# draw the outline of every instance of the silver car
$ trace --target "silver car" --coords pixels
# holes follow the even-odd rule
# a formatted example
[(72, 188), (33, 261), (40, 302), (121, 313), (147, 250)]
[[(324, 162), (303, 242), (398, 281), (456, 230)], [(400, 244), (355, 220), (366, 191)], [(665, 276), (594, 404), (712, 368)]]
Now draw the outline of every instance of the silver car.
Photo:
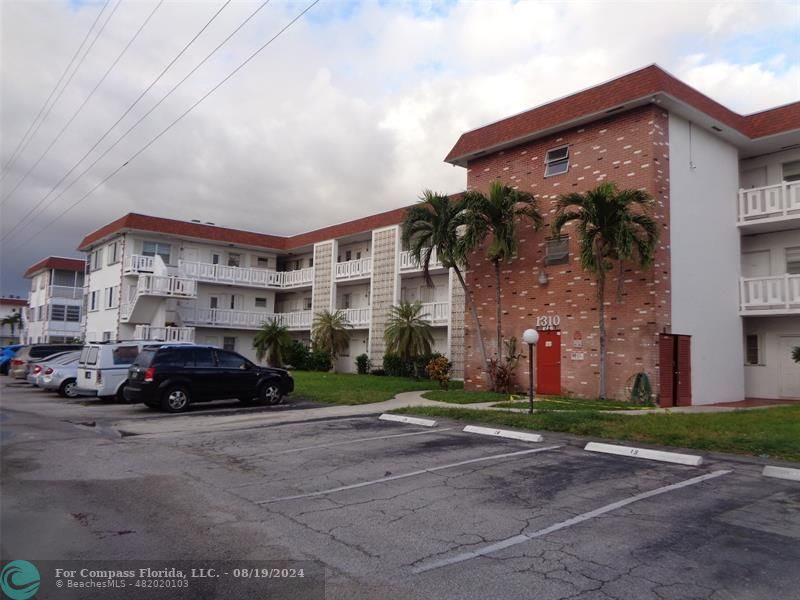
[(77, 390), (76, 384), (79, 354), (71, 358), (67, 361), (48, 365), (43, 369), (39, 387), (48, 391), (56, 391), (61, 397), (74, 398), (80, 396)]
[[(36, 387), (40, 379), (46, 366), (64, 360), (72, 358), (76, 351), (63, 351), (42, 358), (30, 360), (26, 366), (25, 380)], [(79, 355), (79, 351), (76, 353)]]

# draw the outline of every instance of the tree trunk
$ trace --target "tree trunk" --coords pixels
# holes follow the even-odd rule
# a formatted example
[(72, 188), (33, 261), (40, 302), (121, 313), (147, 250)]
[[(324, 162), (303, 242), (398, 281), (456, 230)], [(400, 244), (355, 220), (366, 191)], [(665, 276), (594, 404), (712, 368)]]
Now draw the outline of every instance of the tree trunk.
[(605, 309), (604, 305), (605, 287), (605, 273), (601, 272), (597, 281), (598, 318), (599, 330), (599, 390), (598, 397), (603, 401), (606, 397), (606, 344), (607, 346), (605, 323)]
[(502, 313), (501, 304), (501, 280), (500, 263), (499, 259), (494, 261), (495, 273), (495, 281), (496, 289), (495, 293), (496, 309), (496, 337), (498, 364), (502, 363), (503, 357), (501, 318)]
[(466, 284), (462, 274), (457, 267), (453, 268), (465, 293), (466, 299), (474, 320), (480, 354), (481, 358), (484, 377), (488, 379), (491, 387), (494, 388), (494, 382), (491, 380), (483, 335), (481, 329), (477, 308), (471, 293)]

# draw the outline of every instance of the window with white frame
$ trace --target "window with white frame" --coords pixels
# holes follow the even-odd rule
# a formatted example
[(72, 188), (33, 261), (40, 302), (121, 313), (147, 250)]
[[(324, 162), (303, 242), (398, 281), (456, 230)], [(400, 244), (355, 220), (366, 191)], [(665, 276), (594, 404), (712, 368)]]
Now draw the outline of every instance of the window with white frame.
[(79, 322), (80, 320), (81, 307), (73, 305), (66, 305), (66, 322)]
[(557, 148), (551, 149), (547, 151), (545, 159), (545, 177), (562, 174), (568, 171), (569, 165), (569, 146), (563, 146)]
[(107, 246), (107, 252), (106, 250), (107, 258), (107, 264), (110, 265), (119, 262), (120, 258), (119, 253), (120, 248), (120, 244), (117, 240)]
[(784, 181), (791, 182), (800, 181), (800, 161), (791, 161), (793, 162), (784, 163), (782, 166), (782, 175)]
[(268, 269), (269, 267), (269, 258), (261, 257), (257, 257), (257, 268), (264, 269)]
[(235, 351), (236, 341), (236, 337), (232, 337), (224, 336), (223, 339), (223, 349), (229, 351)]
[(90, 254), (90, 268), (93, 272), (102, 268), (103, 248), (99, 248)]
[(351, 307), (352, 297), (350, 293), (345, 293), (347, 294), (343, 294), (343, 309), (350, 309)]
[(97, 311), (99, 308), (99, 291), (91, 291), (89, 297), (89, 311)]
[(267, 298), (257, 297), (255, 299), (255, 307), (258, 308), (266, 308), (267, 306)]
[(112, 341), (112, 337), (113, 333), (112, 331), (104, 331), (102, 335), (102, 340), (103, 342), (107, 342)]
[(241, 254), (235, 253), (228, 253), (228, 259), (227, 266), (236, 267), (241, 267)]
[(307, 259), (307, 264), (308, 268), (312, 268), (313, 266), (313, 257)]
[(746, 363), (748, 365), (756, 365), (760, 364), (759, 343), (759, 336), (755, 334), (746, 335), (745, 351)]
[(142, 254), (145, 256), (160, 256), (165, 264), (169, 264), (171, 253), (171, 246), (168, 244), (151, 241), (143, 241)]
[(308, 296), (310, 297), (305, 297), (303, 300), (303, 304), (304, 310), (311, 310), (312, 308), (312, 297)]
[(569, 261), (569, 240), (568, 236), (560, 236), (560, 237), (549, 239), (545, 241), (545, 253), (544, 264), (549, 266), (550, 265), (567, 264)]
[(118, 304), (119, 286), (109, 287), (104, 289), (104, 307), (107, 309), (115, 308)]
[(800, 274), (800, 247), (790, 247), (785, 249), (786, 257), (786, 272), (789, 274)]

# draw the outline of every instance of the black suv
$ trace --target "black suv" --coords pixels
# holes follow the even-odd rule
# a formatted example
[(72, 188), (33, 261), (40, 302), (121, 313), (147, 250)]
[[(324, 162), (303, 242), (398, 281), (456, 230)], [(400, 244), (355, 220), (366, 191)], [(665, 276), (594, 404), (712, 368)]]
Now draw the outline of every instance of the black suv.
[(124, 397), (131, 402), (142, 402), (153, 409), (159, 407), (170, 412), (184, 412), (191, 403), (221, 399), (237, 398), (243, 402), (258, 401), (270, 405), (280, 403), (283, 396), (293, 391), (295, 383), (287, 370), (259, 367), (237, 353), (208, 346), (180, 344), (175, 345), (145, 346), (129, 368), (127, 384), (124, 389)]

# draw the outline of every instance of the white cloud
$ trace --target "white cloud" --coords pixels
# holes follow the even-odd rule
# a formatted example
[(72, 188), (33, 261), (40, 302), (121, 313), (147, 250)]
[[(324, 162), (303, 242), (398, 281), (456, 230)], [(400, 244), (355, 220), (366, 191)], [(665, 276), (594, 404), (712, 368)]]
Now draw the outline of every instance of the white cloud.
[[(81, 196), (156, 134), (300, 10), (300, 2), (270, 2), (234, 40), (196, 73), (136, 131), (36, 221), (1, 246), (3, 294), (23, 291), (23, 268), (45, 254), (71, 254), (82, 235), (130, 210), (278, 233), (293, 233), (411, 203), (424, 187), (452, 193), (465, 186), (466, 173), (441, 161), (462, 132), (654, 62), (737, 111), (752, 112), (798, 98), (798, 46), (770, 48), (776, 29), (798, 24), (797, 10), (789, 3), (517, 2), (498, 0), (491, 2), (462, 2), (446, 7), (437, 3), (367, 3), (345, 10), (346, 5), (323, 4), (283, 36), (119, 174), (51, 228), (35, 237), (41, 226)], [(206, 3), (165, 2), (142, 35), (58, 145), (0, 212), (0, 229), (7, 232), (81, 156), (221, 5)], [(9, 156), (100, 8), (100, 3), (82, 4), (77, 10), (64, 3), (9, 0), (2, 4), (2, 111), (2, 165)], [(3, 186), (4, 196), (36, 159), (155, 4), (148, 2), (124, 2), (81, 70)], [(122, 124), (123, 131), (231, 31), (257, 4), (235, 1)], [(745, 63), (725, 50), (736, 44), (735, 34), (763, 40), (768, 52)]]

